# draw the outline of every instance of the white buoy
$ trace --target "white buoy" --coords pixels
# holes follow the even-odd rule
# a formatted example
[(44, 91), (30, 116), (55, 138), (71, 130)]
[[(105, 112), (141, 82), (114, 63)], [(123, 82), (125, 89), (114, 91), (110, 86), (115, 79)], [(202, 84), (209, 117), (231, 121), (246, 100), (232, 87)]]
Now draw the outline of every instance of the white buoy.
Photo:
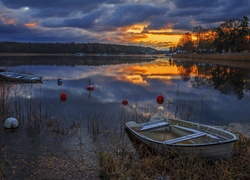
[(158, 110), (163, 111), (164, 111), (164, 107), (162, 106), (158, 106)]
[(8, 118), (5, 120), (4, 127), (8, 129), (15, 128), (19, 127), (18, 126), (18, 120), (15, 118), (12, 117)]

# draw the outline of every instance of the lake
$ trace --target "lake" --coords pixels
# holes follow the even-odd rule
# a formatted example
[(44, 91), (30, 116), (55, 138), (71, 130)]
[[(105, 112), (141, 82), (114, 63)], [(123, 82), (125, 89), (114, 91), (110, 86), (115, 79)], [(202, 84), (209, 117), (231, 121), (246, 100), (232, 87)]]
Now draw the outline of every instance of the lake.
[[(70, 56), (42, 56), (0, 57), (1, 68), (10, 71), (31, 73), (43, 77), (43, 84), (28, 84), (0, 83), (2, 109), (0, 113), (2, 125), (7, 117), (16, 117), (19, 121), (20, 127), (12, 132), (4, 130), (3, 125), (0, 132), (1, 159), (0, 171), (4, 172), (2, 176), (8, 179), (29, 178), (72, 178), (77, 179), (83, 177), (91, 179), (98, 179), (98, 165), (97, 152), (102, 148), (127, 144), (129, 147), (129, 142), (125, 141), (120, 142), (120, 139), (127, 139), (123, 130), (125, 122), (139, 117), (146, 120), (153, 115), (164, 115), (216, 126), (221, 126), (236, 123), (249, 125), (250, 110), (250, 66), (232, 66), (213, 63), (195, 62), (185, 60), (174, 60), (163, 55), (145, 56), (97, 56), (84, 56), (80, 57)], [(164, 104), (160, 105), (155, 101), (158, 95), (164, 96)], [(60, 101), (60, 96), (64, 92), (68, 98), (64, 101)], [(87, 86), (91, 84), (95, 87), (93, 91), (88, 91)], [(129, 102), (128, 106), (121, 105), (123, 99)], [(58, 78), (62, 83), (58, 85)]]

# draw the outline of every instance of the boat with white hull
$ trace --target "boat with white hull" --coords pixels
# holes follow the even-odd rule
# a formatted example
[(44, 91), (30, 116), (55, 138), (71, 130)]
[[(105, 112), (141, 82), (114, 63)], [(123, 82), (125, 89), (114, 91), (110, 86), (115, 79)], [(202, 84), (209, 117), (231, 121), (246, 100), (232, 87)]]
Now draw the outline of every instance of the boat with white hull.
[(234, 143), (238, 140), (237, 136), (227, 131), (221, 129), (206, 125), (178, 119), (174, 119), (161, 117), (154, 117), (148, 122), (138, 124), (134, 121), (127, 122), (126, 127), (129, 133), (131, 133), (136, 140), (142, 143), (151, 148), (155, 151), (164, 154), (171, 152), (173, 152), (183, 156), (195, 156), (208, 158), (215, 159), (228, 159), (231, 155), (233, 148)]

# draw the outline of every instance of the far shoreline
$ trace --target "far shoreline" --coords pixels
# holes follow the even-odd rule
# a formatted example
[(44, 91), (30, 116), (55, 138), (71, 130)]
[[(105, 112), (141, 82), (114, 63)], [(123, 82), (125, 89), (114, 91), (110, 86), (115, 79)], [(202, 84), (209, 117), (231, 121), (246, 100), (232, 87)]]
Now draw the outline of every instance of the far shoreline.
[(182, 60), (196, 62), (200, 62), (216, 64), (224, 65), (242, 68), (250, 68), (250, 53), (236, 53), (234, 54), (177, 54), (173, 56), (173, 59), (176, 60)]
[(221, 54), (217, 53), (215, 54), (176, 54), (172, 57), (177, 58), (181, 58), (198, 59), (215, 60), (224, 60), (243, 61), (250, 61), (250, 53), (237, 53), (231, 54), (233, 53)]

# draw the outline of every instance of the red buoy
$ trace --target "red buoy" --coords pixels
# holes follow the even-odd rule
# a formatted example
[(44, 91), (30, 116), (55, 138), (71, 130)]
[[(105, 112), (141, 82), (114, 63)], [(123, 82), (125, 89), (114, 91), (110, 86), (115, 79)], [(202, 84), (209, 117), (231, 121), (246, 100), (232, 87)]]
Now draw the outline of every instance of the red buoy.
[(94, 90), (94, 86), (92, 85), (88, 85), (87, 88), (88, 91), (93, 91)]
[(122, 100), (122, 104), (124, 105), (128, 105), (128, 100)]
[(61, 102), (65, 102), (67, 99), (67, 94), (63, 92), (63, 93), (60, 94), (60, 98)]
[(158, 95), (156, 100), (157, 100), (158, 105), (159, 104), (163, 104), (164, 102), (164, 97), (162, 95)]

